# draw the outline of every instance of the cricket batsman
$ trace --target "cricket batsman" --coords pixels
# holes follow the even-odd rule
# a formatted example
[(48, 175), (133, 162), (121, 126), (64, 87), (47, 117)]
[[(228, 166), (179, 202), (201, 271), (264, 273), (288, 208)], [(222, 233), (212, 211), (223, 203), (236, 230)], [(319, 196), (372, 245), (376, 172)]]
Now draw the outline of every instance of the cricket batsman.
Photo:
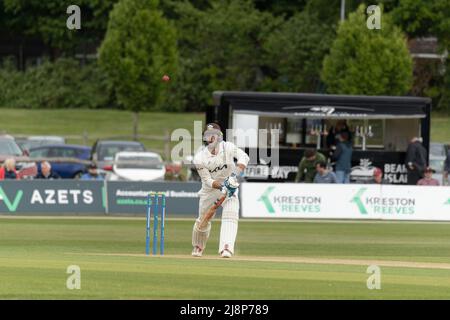
[[(202, 182), (202, 187), (199, 193), (199, 216), (194, 225), (192, 236), (192, 243), (193, 247), (192, 256), (201, 257), (206, 246), (207, 241), (209, 237), (211, 228), (211, 221), (215, 212), (214, 206), (218, 206), (221, 199), (223, 208), (220, 234), (219, 255), (224, 258), (231, 258), (234, 253), (234, 247), (238, 229), (239, 207), (239, 199), (237, 194), (237, 190), (239, 186), (238, 179), (243, 173), (249, 161), (249, 156), (235, 145), (230, 142), (223, 141), (223, 134), (219, 125), (214, 123), (211, 123), (207, 125), (203, 135), (203, 139), (205, 146), (200, 149), (194, 157), (194, 163)], [(235, 159), (238, 161), (235, 166)]]

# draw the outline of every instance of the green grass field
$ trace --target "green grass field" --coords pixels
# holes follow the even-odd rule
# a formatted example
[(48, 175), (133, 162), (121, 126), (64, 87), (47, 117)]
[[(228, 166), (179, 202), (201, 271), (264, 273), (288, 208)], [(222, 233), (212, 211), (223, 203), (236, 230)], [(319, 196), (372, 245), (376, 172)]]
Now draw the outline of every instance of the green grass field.
[[(2, 122), (2, 130), (11, 134), (52, 135), (79, 135), (81, 139), (69, 139), (69, 143), (83, 144), (81, 137), (85, 131), (89, 134), (88, 144), (92, 145), (95, 137), (100, 138), (122, 135), (132, 135), (132, 116), (131, 112), (112, 110), (91, 110), (77, 109), (55, 110), (34, 110), (1, 108), (2, 116), (9, 121)], [(143, 135), (164, 135), (166, 129), (170, 132), (177, 128), (184, 128), (193, 133), (193, 121), (206, 121), (203, 113), (140, 113), (139, 127), (138, 132)], [(433, 141), (450, 143), (450, 114), (438, 113), (432, 115), (431, 137)], [(164, 141), (153, 141), (143, 140), (142, 142), (149, 148), (163, 150)]]
[[(211, 238), (203, 258), (190, 258), (192, 221), (168, 219), (166, 231), (166, 257), (144, 256), (145, 220), (138, 218), (0, 218), (0, 299), (235, 299), (450, 299), (450, 223), (367, 222), (257, 221), (241, 220), (238, 236), (237, 255), (229, 260), (219, 259), (217, 253), (219, 222), (214, 222)], [(381, 290), (367, 290), (366, 282), (369, 276), (365, 271), (371, 263), (381, 267)], [(66, 289), (68, 265), (78, 265), (81, 269), (81, 290)]]
[(435, 142), (441, 142), (450, 144), (450, 112), (448, 113), (436, 113), (432, 114), (431, 121), (431, 140)]
[[(92, 146), (96, 138), (106, 138), (118, 136), (132, 136), (133, 132), (133, 120), (132, 113), (126, 111), (110, 110), (103, 109), (99, 110), (70, 109), (60, 110), (37, 110), (13, 109), (1, 108), (2, 117), (9, 120), (3, 123), (1, 130), (12, 135), (16, 134), (35, 135), (58, 135), (69, 136), (76, 135), (81, 137), (77, 139), (68, 139), (68, 143), (81, 144), (85, 143), (83, 136), (85, 131), (88, 135), (87, 145)], [(170, 113), (156, 112), (150, 113), (140, 113), (138, 129), (138, 133), (142, 135), (153, 135), (164, 136), (167, 130), (170, 134), (174, 129), (184, 128), (193, 133), (194, 127), (194, 121), (205, 121), (203, 113)], [(164, 141), (150, 140), (143, 139), (142, 141), (148, 148), (153, 149), (164, 150)]]

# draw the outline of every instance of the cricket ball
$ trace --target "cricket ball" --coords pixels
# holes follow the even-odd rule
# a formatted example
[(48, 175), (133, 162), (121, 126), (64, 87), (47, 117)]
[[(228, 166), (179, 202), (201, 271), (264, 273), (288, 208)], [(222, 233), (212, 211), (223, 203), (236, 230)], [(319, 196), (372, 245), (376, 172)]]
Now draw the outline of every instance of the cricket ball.
[(164, 75), (162, 78), (162, 81), (167, 82), (171, 81), (170, 80), (170, 77), (168, 75)]

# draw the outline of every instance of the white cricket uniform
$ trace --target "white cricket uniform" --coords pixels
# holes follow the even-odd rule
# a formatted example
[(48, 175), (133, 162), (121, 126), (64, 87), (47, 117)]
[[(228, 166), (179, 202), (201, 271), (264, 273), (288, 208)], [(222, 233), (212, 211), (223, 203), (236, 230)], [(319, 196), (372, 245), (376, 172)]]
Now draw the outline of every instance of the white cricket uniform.
[[(199, 203), (199, 217), (194, 225), (192, 239), (192, 245), (200, 247), (204, 250), (211, 228), (211, 222), (208, 223), (207, 227), (202, 230), (197, 229), (197, 223), (205, 212), (212, 206), (215, 201), (223, 195), (220, 190), (212, 188), (213, 181), (217, 181), (221, 183), (235, 171), (235, 165), (234, 160), (237, 159), (237, 163), (247, 166), (249, 159), (247, 154), (232, 143), (223, 141), (218, 144), (218, 151), (216, 155), (212, 155), (207, 146), (201, 148), (194, 157), (194, 162), (202, 182), (202, 187), (198, 194), (200, 198)], [(239, 200), (236, 189), (235, 194), (224, 201), (222, 205), (223, 209), (222, 216), (220, 236), (219, 253), (226, 249), (233, 253), (238, 228), (239, 210)]]

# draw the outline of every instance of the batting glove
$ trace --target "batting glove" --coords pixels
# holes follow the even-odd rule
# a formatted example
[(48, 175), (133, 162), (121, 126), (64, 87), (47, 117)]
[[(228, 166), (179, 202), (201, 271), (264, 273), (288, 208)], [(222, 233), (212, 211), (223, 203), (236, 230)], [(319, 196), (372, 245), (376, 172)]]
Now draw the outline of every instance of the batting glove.
[(239, 186), (239, 183), (238, 183), (235, 175), (231, 175), (231, 176), (227, 178), (224, 182), (224, 186), (227, 190), (227, 193), (228, 197), (234, 196), (233, 195)]

